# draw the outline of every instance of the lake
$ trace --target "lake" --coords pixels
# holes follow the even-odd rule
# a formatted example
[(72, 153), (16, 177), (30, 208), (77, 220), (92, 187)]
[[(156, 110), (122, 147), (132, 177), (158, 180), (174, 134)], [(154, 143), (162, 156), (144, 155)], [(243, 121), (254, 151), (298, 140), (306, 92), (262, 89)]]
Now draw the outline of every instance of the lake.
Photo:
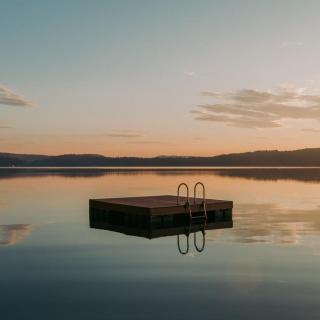
[[(320, 319), (320, 313), (320, 187), (320, 168), (283, 168), (228, 168), (211, 169), (207, 168), (133, 169), (106, 168), (78, 169), (14, 169), (0, 169), (0, 317), (5, 320), (24, 319), (198, 319)], [(177, 186), (181, 181), (193, 186), (199, 180), (206, 185), (207, 198), (234, 200), (233, 219), (233, 229), (207, 230), (205, 251), (197, 252), (191, 244), (189, 254), (181, 255), (177, 249), (177, 236), (167, 236), (150, 240), (106, 230), (89, 228), (89, 198), (95, 198), (169, 194), (175, 195)]]

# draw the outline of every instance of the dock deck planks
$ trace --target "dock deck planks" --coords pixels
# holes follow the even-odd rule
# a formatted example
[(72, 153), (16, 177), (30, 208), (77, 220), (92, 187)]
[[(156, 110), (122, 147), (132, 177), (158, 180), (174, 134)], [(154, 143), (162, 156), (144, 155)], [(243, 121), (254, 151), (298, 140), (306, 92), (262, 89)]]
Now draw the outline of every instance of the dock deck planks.
[[(92, 199), (90, 199), (90, 208), (102, 209), (107, 210), (117, 211), (125, 213), (141, 214), (153, 216), (162, 215), (186, 214), (185, 204), (188, 198), (184, 197), (180, 197), (180, 204), (177, 204), (177, 197), (170, 195), (161, 195), (159, 196), (129, 197), (123, 198)], [(221, 210), (233, 209), (233, 201), (210, 199), (206, 199), (206, 208), (207, 212)], [(194, 198), (189, 198), (190, 206), (192, 213), (196, 213), (204, 210), (198, 205), (202, 203), (202, 198), (196, 198), (196, 205), (194, 205)]]

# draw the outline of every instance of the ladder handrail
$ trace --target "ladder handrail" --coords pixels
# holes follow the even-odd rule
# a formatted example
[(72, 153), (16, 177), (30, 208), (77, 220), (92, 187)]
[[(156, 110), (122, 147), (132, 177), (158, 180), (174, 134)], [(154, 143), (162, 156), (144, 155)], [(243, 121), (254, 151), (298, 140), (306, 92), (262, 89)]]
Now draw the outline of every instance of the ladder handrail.
[(187, 200), (185, 204), (184, 205), (186, 211), (187, 209), (189, 216), (189, 218), (192, 219), (192, 215), (190, 203), (189, 196), (189, 188), (187, 184), (183, 182), (184, 183), (180, 183), (177, 190), (177, 205), (180, 205), (180, 190), (181, 186), (185, 186), (187, 191)]
[(203, 229), (201, 230), (202, 234), (202, 246), (200, 249), (197, 245), (196, 234), (198, 232), (194, 232), (194, 246), (197, 252), (199, 252), (199, 253), (203, 251), (205, 247), (205, 229)]
[(187, 240), (187, 246), (185, 251), (182, 251), (182, 250), (180, 246), (180, 238), (178, 233), (177, 238), (177, 243), (178, 249), (180, 253), (180, 254), (185, 255), (189, 252), (189, 233), (187, 236), (187, 234), (185, 235)]
[(205, 216), (205, 220), (207, 220), (206, 202), (205, 191), (205, 187), (203, 183), (201, 182), (197, 182), (194, 186), (194, 205), (198, 205), (196, 203), (196, 196), (197, 186), (200, 185), (202, 186), (203, 194), (203, 199), (201, 204), (200, 202), (200, 206), (203, 206)]
[(197, 186), (200, 185), (202, 186), (203, 194), (203, 202), (204, 204), (206, 199), (205, 196), (205, 187), (203, 183), (201, 182), (197, 182), (194, 186), (194, 205), (196, 205), (196, 194)]
[(189, 205), (189, 188), (187, 184), (185, 183), (180, 183), (177, 189), (177, 205), (181, 204), (179, 203), (180, 201), (179, 202), (180, 198), (180, 190), (181, 186), (185, 186), (187, 191), (187, 202)]

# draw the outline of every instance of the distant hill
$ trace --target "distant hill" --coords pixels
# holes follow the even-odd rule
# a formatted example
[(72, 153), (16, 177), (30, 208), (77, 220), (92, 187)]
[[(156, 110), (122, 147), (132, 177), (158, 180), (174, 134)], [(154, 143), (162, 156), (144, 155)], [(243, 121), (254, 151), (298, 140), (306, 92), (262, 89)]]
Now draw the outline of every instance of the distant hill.
[(0, 167), (24, 166), (29, 167), (97, 167), (105, 166), (107, 167), (114, 166), (182, 166), (257, 166), (303, 166), (307, 167), (314, 166), (320, 166), (320, 148), (305, 149), (290, 151), (258, 151), (242, 153), (235, 153), (209, 157), (179, 156), (163, 156), (147, 158), (135, 157), (106, 157), (101, 155), (91, 154), (69, 154), (56, 156), (0, 153)]

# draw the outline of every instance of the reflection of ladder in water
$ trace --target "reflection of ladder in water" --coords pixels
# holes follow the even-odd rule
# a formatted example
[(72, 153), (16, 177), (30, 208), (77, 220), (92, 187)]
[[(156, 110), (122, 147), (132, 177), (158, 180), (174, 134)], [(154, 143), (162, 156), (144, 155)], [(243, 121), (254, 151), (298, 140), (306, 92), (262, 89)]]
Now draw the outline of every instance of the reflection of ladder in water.
[[(180, 244), (180, 238), (178, 233), (177, 238), (177, 243), (179, 252), (184, 255), (189, 252), (189, 240), (190, 232), (193, 226), (200, 224), (200, 230), (202, 233), (202, 246), (198, 248), (196, 236), (197, 231), (193, 232), (194, 236), (194, 246), (197, 252), (202, 252), (205, 247), (205, 230), (207, 219), (206, 203), (205, 194), (205, 188), (202, 182), (197, 182), (194, 187), (194, 195), (193, 206), (196, 210), (198, 206), (201, 211), (196, 211), (193, 215), (192, 212), (189, 197), (189, 188), (186, 183), (182, 183), (178, 186), (177, 193), (177, 204), (180, 205), (180, 188), (185, 185), (187, 192), (187, 200), (184, 205), (185, 209), (189, 215), (189, 227), (185, 229), (185, 234), (187, 241), (187, 245), (185, 250), (182, 250)], [(203, 190), (203, 198), (201, 203), (197, 203), (196, 198), (197, 185), (201, 185)], [(201, 215), (197, 214), (199, 212), (204, 212)]]

